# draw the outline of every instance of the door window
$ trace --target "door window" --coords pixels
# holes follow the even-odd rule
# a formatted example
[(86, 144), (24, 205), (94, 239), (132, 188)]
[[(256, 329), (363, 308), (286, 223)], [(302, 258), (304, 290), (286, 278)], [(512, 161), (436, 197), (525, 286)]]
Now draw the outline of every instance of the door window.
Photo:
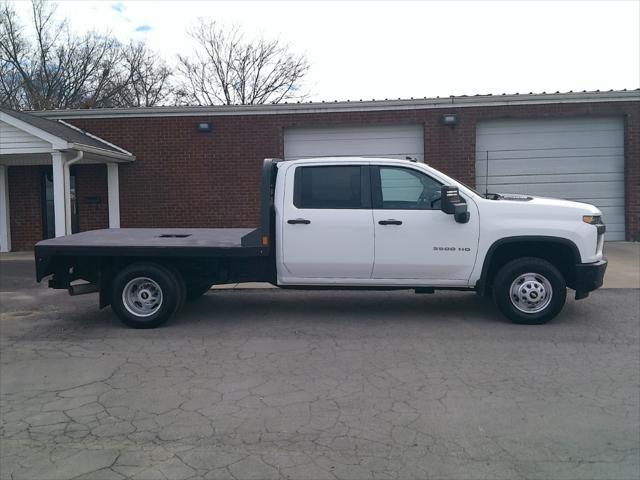
[(369, 180), (367, 167), (361, 166), (316, 166), (312, 167), (298, 167), (295, 172), (294, 195), (294, 204), (297, 208), (306, 209), (357, 209), (370, 208)]
[(397, 167), (379, 167), (380, 187), (377, 193), (374, 208), (383, 209), (428, 210), (435, 209), (440, 209), (440, 196), (442, 184), (423, 173), (412, 169)]

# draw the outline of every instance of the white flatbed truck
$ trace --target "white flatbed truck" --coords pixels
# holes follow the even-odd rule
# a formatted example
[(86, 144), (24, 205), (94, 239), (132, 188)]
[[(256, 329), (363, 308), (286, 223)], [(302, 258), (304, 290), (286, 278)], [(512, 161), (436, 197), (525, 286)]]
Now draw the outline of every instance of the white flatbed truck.
[(199, 297), (215, 284), (255, 281), (268, 282), (283, 288), (326, 289), (414, 289), (421, 294), (443, 289), (466, 290), (493, 296), (498, 309), (512, 321), (523, 324), (543, 324), (557, 315), (564, 306), (567, 288), (573, 289), (578, 300), (601, 286), (607, 263), (602, 253), (605, 230), (600, 210), (591, 205), (562, 200), (515, 195), (481, 194), (423, 163), (381, 158), (340, 157), (284, 161), (265, 159), (262, 172), (260, 225), (255, 229), (222, 228), (118, 229), (95, 230), (39, 242), (35, 248), (37, 281), (50, 276), (49, 287), (68, 290), (73, 295), (99, 291), (100, 307), (110, 306), (123, 323), (136, 328), (157, 327), (174, 315), (187, 300)]

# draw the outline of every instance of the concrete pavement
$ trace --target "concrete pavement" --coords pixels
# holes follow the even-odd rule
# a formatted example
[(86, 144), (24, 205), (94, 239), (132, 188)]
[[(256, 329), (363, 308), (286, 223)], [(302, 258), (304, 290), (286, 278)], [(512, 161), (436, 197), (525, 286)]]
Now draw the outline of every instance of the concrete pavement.
[(603, 288), (640, 288), (640, 242), (605, 242), (604, 253), (609, 262), (605, 276)]
[(0, 479), (214, 479), (288, 478), (329, 479), (636, 479), (640, 468), (640, 289), (601, 289), (582, 301), (569, 300), (561, 316), (545, 326), (517, 326), (502, 319), (488, 300), (457, 291), (418, 296), (410, 292), (303, 292), (251, 289), (211, 292), (192, 304), (164, 328), (142, 332), (122, 327), (108, 309), (99, 312), (95, 294), (74, 298), (34, 283), (32, 262), (15, 260), (0, 263)]

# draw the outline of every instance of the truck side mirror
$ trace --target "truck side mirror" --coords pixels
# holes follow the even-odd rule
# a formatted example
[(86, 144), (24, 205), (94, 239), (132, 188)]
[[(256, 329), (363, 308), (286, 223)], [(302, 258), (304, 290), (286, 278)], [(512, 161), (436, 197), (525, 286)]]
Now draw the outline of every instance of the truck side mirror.
[(465, 200), (460, 196), (458, 186), (445, 186), (447, 185), (441, 187), (441, 210), (447, 214), (454, 215), (454, 218), (457, 223), (468, 223), (470, 216)]

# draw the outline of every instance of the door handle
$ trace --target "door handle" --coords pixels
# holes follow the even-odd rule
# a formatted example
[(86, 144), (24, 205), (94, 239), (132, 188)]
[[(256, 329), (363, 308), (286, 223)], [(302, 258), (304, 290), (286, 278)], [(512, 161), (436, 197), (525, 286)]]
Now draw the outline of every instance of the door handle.
[(286, 222), (289, 224), (304, 224), (306, 225), (311, 223), (310, 220), (299, 218), (297, 219), (291, 219)]
[(401, 225), (402, 223), (402, 221), (393, 219), (390, 219), (386, 220), (380, 220), (378, 223), (381, 225)]

